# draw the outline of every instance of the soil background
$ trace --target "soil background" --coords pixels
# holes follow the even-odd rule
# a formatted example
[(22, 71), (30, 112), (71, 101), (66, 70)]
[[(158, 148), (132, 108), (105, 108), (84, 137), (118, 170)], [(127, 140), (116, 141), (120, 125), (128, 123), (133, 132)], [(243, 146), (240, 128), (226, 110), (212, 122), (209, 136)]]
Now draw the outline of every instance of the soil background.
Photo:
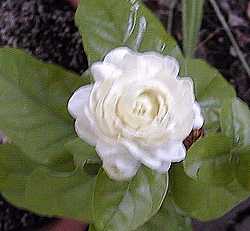
[[(16, 47), (24, 49), (38, 58), (48, 62), (55, 63), (80, 74), (87, 68), (87, 61), (84, 52), (80, 36), (74, 24), (74, 10), (65, 0), (0, 0), (0, 46), (5, 46)], [(219, 69), (226, 79), (234, 85), (238, 95), (242, 99), (250, 105), (250, 76), (247, 75), (213, 9), (207, 1), (205, 7), (204, 18), (200, 32), (200, 37), (195, 56), (206, 59), (211, 64)], [(250, 0), (219, 0), (218, 3), (249, 64), (250, 61)], [(40, 217), (27, 211), (21, 210), (14, 207), (9, 204), (2, 198), (0, 198), (0, 231), (23, 231), (33, 230), (54, 221), (54, 218), (50, 218)], [(246, 231), (250, 230), (250, 199), (242, 203), (222, 218), (215, 221), (203, 223), (196, 220), (193, 221), (194, 231)], [(171, 31), (181, 46), (182, 39), (181, 26), (181, 8), (180, 1), (178, 1), (173, 11), (169, 8), (170, 4), (174, 0), (145, 0), (145, 2), (160, 19), (167, 28), (167, 24), (170, 13), (174, 15)], [(0, 133), (0, 144), (4, 138)]]

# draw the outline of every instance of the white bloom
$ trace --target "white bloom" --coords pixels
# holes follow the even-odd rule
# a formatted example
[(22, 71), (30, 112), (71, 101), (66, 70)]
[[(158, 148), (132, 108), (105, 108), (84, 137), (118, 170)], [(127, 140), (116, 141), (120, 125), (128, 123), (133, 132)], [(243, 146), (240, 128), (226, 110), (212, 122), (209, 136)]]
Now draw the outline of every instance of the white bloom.
[(71, 114), (76, 120), (75, 125), (75, 129), (79, 137), (88, 143), (96, 147), (96, 150), (103, 162), (103, 167), (107, 173), (112, 179), (121, 180), (125, 180), (134, 176), (142, 163), (150, 168), (163, 173), (168, 171), (172, 162), (178, 162), (185, 158), (186, 152), (183, 141), (189, 134), (193, 128), (201, 128), (203, 121), (199, 105), (195, 102), (193, 84), (191, 78), (178, 78), (179, 66), (177, 62), (174, 58), (167, 56), (163, 56), (155, 52), (137, 53), (127, 48), (122, 47), (115, 49), (108, 53), (103, 62), (94, 63), (91, 68), (91, 72), (95, 80), (94, 84), (83, 86), (75, 92), (69, 101), (68, 105), (68, 109)]

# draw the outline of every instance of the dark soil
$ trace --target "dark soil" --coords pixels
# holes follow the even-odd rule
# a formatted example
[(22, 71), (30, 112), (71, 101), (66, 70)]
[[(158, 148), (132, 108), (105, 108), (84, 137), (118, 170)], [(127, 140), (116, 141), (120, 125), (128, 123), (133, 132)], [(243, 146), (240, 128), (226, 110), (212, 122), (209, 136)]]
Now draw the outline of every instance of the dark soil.
[(21, 231), (24, 227), (28, 227), (33, 229), (32, 230), (43, 225), (47, 224), (51, 219), (40, 217), (25, 211), (17, 209), (9, 204), (1, 197), (0, 198), (0, 231)]
[(24, 49), (35, 56), (45, 61), (58, 64), (76, 72), (81, 73), (86, 67), (86, 57), (83, 51), (81, 37), (74, 24), (74, 9), (69, 6), (66, 1), (60, 0), (0, 0), (0, 46), (7, 46), (16, 47)]
[[(81, 38), (73, 21), (74, 11), (67, 3), (62, 0), (0, 0), (0, 46), (8, 46), (21, 48), (41, 59), (47, 62), (55, 63), (80, 74), (87, 68), (87, 61), (81, 43)], [(197, 56), (205, 59), (220, 70), (227, 80), (231, 82), (236, 88), (238, 96), (250, 105), (250, 76), (248, 76), (236, 55), (234, 50), (228, 38), (210, 5), (206, 3), (205, 10), (205, 15), (200, 34), (200, 40), (196, 52)], [(216, 2), (218, 2), (243, 52), (248, 60), (250, 60), (250, 5), (249, 0), (221, 0)], [(245, 231), (250, 230), (250, 199), (220, 219), (213, 222), (203, 223), (196, 221), (193, 222), (195, 231)], [(48, 218), (42, 218), (28, 212), (14, 208), (2, 199), (0, 199), (0, 231), (10, 231), (17, 230), (21, 231), (25, 227), (32, 227), (28, 230), (35, 230), (34, 225), (40, 225), (50, 221)], [(145, 0), (146, 4), (155, 12), (166, 26), (169, 13), (169, 4), (173, 0)], [(182, 40), (181, 27), (181, 8), (179, 2), (174, 9), (174, 19), (172, 27), (172, 32), (180, 44)]]

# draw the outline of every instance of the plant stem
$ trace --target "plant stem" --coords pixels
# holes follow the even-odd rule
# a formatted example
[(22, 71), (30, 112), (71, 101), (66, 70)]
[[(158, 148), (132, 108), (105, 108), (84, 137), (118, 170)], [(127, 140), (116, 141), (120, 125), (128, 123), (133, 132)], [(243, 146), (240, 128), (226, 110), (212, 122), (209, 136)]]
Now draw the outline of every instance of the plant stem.
[(215, 0), (209, 0), (215, 11), (217, 16), (220, 21), (232, 44), (241, 62), (249, 77), (250, 77), (250, 68), (246, 60), (244, 55), (239, 46), (233, 34), (230, 29), (230, 28), (225, 19), (218, 5)]

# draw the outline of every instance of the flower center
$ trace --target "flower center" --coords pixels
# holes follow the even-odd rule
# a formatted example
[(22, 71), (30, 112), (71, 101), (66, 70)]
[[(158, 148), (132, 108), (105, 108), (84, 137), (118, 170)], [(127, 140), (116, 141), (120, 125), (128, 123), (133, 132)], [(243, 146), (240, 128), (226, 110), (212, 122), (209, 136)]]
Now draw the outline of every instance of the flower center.
[(159, 110), (159, 103), (157, 98), (153, 92), (149, 91), (145, 91), (137, 97), (133, 105), (132, 112), (135, 116), (147, 118), (150, 120), (153, 120), (156, 116)]
[(141, 91), (140, 88), (134, 90), (132, 85), (132, 88), (126, 91), (126, 94), (122, 95), (118, 102), (117, 107), (117, 114), (121, 121), (129, 127), (136, 130), (144, 129), (148, 127), (152, 122), (154, 120), (158, 117), (159, 112), (161, 111), (161, 107), (164, 100), (160, 93), (153, 89), (144, 89), (144, 91)]

